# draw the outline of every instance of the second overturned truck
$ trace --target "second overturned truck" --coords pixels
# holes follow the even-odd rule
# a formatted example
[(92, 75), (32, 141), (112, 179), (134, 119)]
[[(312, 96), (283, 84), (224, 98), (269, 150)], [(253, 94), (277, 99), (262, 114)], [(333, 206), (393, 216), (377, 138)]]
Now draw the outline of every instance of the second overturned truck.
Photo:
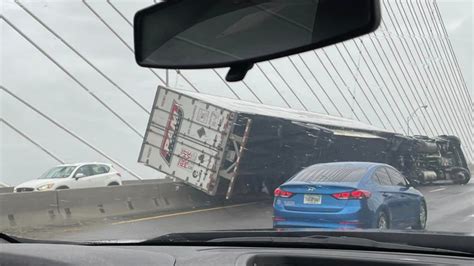
[(224, 195), (228, 198), (236, 194), (248, 194), (273, 189), (303, 168), (316, 163), (340, 161), (367, 161), (388, 163), (403, 172), (411, 182), (422, 184), (429, 183), (439, 180), (451, 180), (457, 183), (468, 183), (470, 175), (459, 139), (453, 136), (441, 136), (434, 138), (420, 136), (408, 137), (348, 119), (309, 112), (276, 107), (185, 91), (178, 91), (159, 86), (157, 91), (139, 157), (139, 161), (210, 195)]

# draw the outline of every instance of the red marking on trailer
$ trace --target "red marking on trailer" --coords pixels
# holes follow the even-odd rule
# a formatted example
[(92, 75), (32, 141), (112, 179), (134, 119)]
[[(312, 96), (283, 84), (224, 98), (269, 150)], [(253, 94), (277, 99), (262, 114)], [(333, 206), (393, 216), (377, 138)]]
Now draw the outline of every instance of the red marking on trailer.
[(170, 165), (171, 161), (177, 142), (178, 133), (181, 126), (184, 114), (182, 108), (178, 105), (176, 101), (173, 101), (164, 134), (160, 149), (160, 154), (167, 164)]

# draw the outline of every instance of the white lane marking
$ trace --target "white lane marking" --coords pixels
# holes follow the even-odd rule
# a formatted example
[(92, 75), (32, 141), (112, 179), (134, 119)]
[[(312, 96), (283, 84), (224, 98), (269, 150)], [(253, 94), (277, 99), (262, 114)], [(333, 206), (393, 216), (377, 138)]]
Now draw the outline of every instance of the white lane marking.
[(399, 260), (406, 261), (420, 261), (418, 259), (410, 258), (402, 258)]
[(445, 190), (447, 188), (443, 187), (445, 188), (440, 188), (429, 191), (430, 192), (436, 192)]
[(463, 222), (465, 222), (473, 218), (474, 218), (474, 214), (473, 214), (466, 216), (463, 220)]

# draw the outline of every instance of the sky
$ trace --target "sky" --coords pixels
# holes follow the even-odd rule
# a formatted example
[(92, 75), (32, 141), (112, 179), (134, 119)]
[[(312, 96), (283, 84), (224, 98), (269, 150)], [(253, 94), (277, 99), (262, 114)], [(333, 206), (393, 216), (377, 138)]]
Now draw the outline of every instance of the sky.
[[(418, 104), (429, 103), (431, 107), (414, 119), (413, 133), (433, 135), (437, 133), (450, 134), (462, 134), (463, 140), (472, 144), (472, 115), (472, 102), (466, 106), (455, 106), (461, 101), (466, 102), (466, 94), (458, 91), (452, 95), (445, 112), (440, 112), (442, 94), (436, 96), (438, 100), (429, 97), (431, 83), (409, 82), (414, 75), (395, 65), (397, 55), (388, 53), (390, 63), (383, 66), (394, 67), (392, 76), (403, 78), (400, 82), (390, 80), (390, 71), (372, 79), (370, 63), (363, 60), (373, 55), (374, 64), (382, 66), (382, 60), (374, 55), (378, 50), (368, 36), (336, 46), (341, 50), (330, 47), (314, 52), (291, 57), (305, 79), (300, 78), (288, 58), (260, 64), (263, 71), (251, 70), (245, 80), (257, 97), (241, 82), (228, 85), (244, 100), (256, 102), (259, 98), (265, 104), (285, 106), (285, 102), (275, 92), (274, 85), (293, 108), (302, 109), (360, 120), (378, 127), (403, 133), (405, 129), (403, 121)], [(141, 134), (145, 132), (148, 114), (98, 73), (11, 0), (1, 0), (1, 14), (83, 85), (85, 90), (2, 19), (1, 24), (0, 84), (19, 97), (28, 102), (114, 159), (124, 164), (144, 178), (163, 178), (162, 174), (137, 163), (141, 142), (141, 138), (96, 100), (94, 96), (104, 102)], [(121, 42), (94, 14), (82, 1), (74, 0), (36, 1), (19, 1), (84, 56), (88, 60), (129, 94), (147, 110), (151, 108), (157, 85), (161, 83), (152, 71), (137, 66), (128, 47), (133, 47), (132, 27), (105, 1), (91, 0), (87, 4), (106, 21), (127, 45)], [(1, 117), (65, 162), (109, 161), (102, 156), (30, 110), (6, 93), (0, 91)], [(12, 185), (35, 178), (58, 162), (1, 122), (0, 127), (0, 181)], [(458, 1), (438, 1), (438, 5), (471, 99), (474, 95), (472, 88), (473, 59), (473, 1)], [(407, 56), (411, 50), (422, 53), (429, 43), (417, 38), (418, 46), (409, 40), (404, 44), (399, 36), (392, 37), (398, 30), (391, 28), (388, 15), (384, 17), (384, 23), (374, 36), (390, 31), (393, 44), (383, 39), (380, 46), (388, 52), (391, 44), (401, 51), (400, 60), (407, 63), (409, 70), (422, 74), (425, 67), (429, 71), (444, 59), (427, 55), (419, 60), (412, 60)], [(231, 98), (235, 96), (215, 73), (209, 70), (189, 71), (182, 72), (201, 92)], [(136, 11), (152, 4), (152, 1), (116, 1), (110, 1), (131, 22)], [(169, 86), (187, 90), (192, 89), (181, 77), (171, 70)], [(325, 68), (333, 62), (332, 75), (337, 71), (341, 78), (333, 82)], [(402, 22), (405, 16), (397, 10), (390, 18)], [(292, 94), (273, 66), (278, 70), (296, 93)], [(366, 45), (367, 51), (356, 50), (360, 42)], [(406, 86), (406, 96), (395, 89)], [(416, 1), (415, 8), (431, 2)], [(225, 75), (225, 69), (216, 69), (221, 77)], [(161, 77), (165, 76), (164, 70), (154, 70)], [(430, 121), (439, 117), (441, 121), (432, 125)], [(393, 93), (393, 100), (387, 99), (386, 93)], [(352, 59), (346, 68), (343, 59)], [(263, 72), (273, 81), (273, 85), (266, 80)], [(319, 96), (324, 104), (319, 104), (314, 96)], [(409, 29), (401, 27), (400, 32), (409, 33)], [(454, 124), (454, 119), (463, 119), (458, 125)], [(415, 21), (414, 17), (407, 16), (408, 20)], [(381, 11), (385, 16), (388, 8)], [(396, 3), (389, 7), (396, 9)], [(472, 149), (464, 151), (472, 154)], [(370, 90), (362, 89), (366, 85)], [(426, 82), (431, 76), (426, 75)]]

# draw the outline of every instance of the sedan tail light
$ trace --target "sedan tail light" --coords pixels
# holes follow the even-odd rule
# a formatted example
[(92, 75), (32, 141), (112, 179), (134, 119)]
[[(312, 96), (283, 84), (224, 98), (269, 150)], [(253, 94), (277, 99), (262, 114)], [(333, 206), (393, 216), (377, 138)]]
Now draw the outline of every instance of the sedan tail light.
[(274, 196), (276, 197), (280, 197), (287, 198), (291, 197), (294, 194), (291, 192), (285, 191), (279, 188), (276, 188), (274, 192)]
[(356, 190), (352, 191), (336, 193), (332, 194), (333, 197), (340, 200), (359, 199), (365, 199), (370, 198), (371, 194), (371, 192), (364, 190)]

